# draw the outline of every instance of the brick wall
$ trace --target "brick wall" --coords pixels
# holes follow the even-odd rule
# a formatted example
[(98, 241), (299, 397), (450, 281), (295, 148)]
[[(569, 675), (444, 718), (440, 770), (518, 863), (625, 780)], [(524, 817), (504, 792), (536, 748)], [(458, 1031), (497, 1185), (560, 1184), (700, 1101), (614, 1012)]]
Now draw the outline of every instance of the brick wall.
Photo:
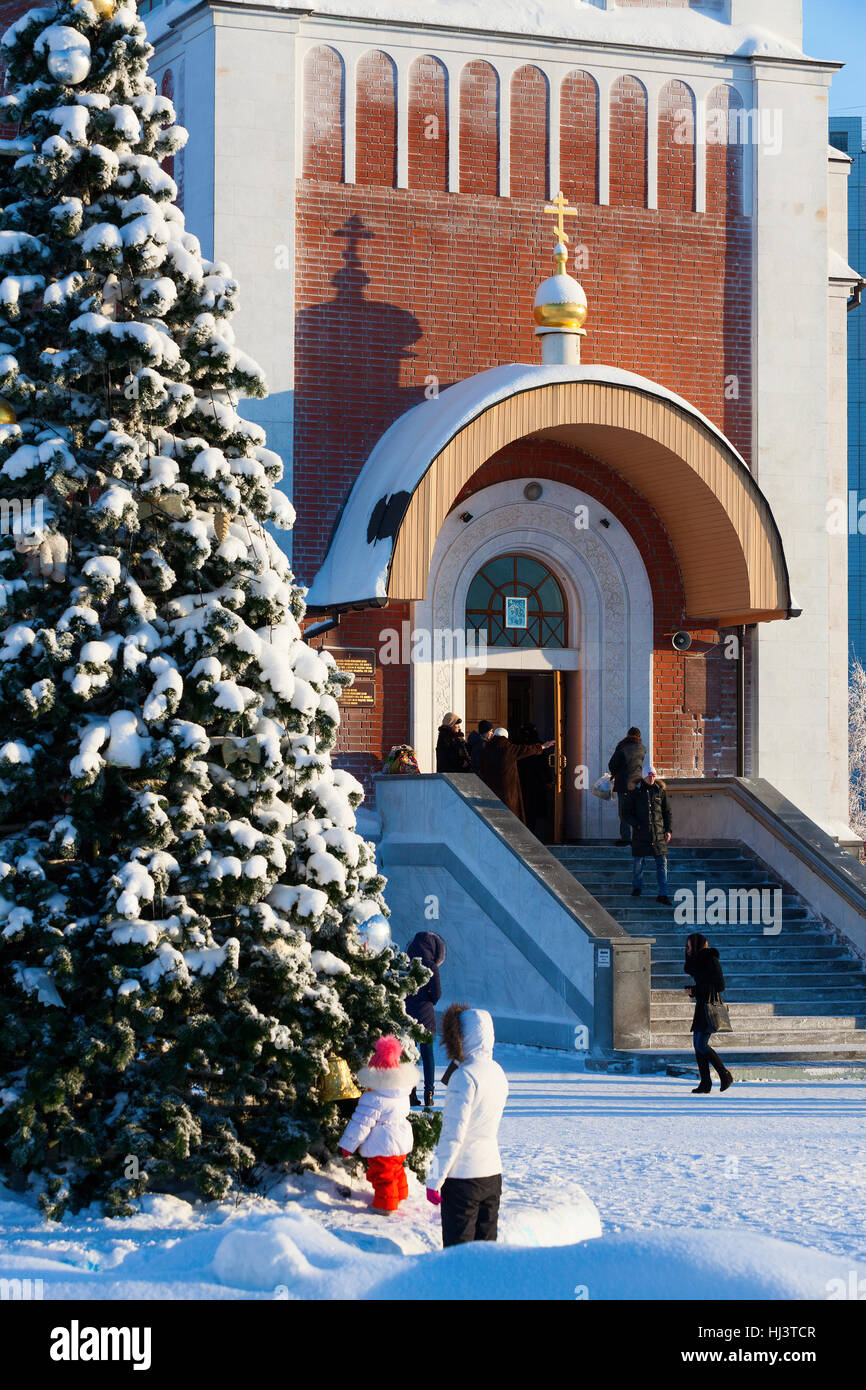
[(546, 78), (539, 69), (528, 65), (520, 68), (512, 77), (510, 119), (511, 197), (516, 199), (545, 200), (548, 188), (548, 162), (547, 158), (548, 138), (548, 86)]
[(410, 188), (431, 189), (443, 192), (447, 190), (448, 166), (447, 76), (444, 66), (437, 60), (428, 55), (414, 62), (410, 71), (409, 106), (408, 118), (410, 135), (408, 180)]
[(645, 208), (647, 201), (647, 95), (643, 86), (635, 77), (627, 76), (618, 79), (612, 86), (610, 101), (611, 150), (610, 171), (610, 202), (612, 206)]
[(560, 171), (563, 190), (567, 189), (571, 200), (576, 203), (596, 203), (598, 196), (598, 112), (599, 96), (595, 81), (588, 73), (572, 73), (563, 82), (561, 90), (561, 120)]
[(499, 95), (497, 74), (490, 65), (481, 60), (466, 65), (461, 73), (460, 86), (460, 186), (464, 196), (481, 195), (496, 197), (498, 190), (498, 111)]

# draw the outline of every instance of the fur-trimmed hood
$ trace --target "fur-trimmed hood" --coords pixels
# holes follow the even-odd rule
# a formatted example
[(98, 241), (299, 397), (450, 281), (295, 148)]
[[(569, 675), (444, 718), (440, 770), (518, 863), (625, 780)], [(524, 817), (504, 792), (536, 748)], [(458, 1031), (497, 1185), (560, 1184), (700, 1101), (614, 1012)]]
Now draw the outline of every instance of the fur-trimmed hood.
[(361, 1068), (357, 1075), (358, 1084), (363, 1088), (381, 1094), (407, 1094), (419, 1083), (420, 1075), (417, 1068), (412, 1063), (403, 1063), (395, 1068), (372, 1068), (368, 1066)]

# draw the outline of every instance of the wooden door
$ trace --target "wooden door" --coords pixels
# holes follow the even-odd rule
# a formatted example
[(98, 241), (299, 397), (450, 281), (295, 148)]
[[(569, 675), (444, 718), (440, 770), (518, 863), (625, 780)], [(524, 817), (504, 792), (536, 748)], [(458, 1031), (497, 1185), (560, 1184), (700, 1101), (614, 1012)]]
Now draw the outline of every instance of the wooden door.
[(464, 723), (464, 731), (466, 735), (473, 731), (481, 720), (489, 720), (494, 727), (506, 724), (507, 718), (508, 690), (508, 677), (506, 672), (490, 671), (482, 675), (466, 676), (466, 707)]
[(553, 835), (554, 843), (561, 843), (563, 839), (565, 814), (565, 802), (568, 768), (566, 734), (566, 679), (564, 671), (555, 671), (554, 676), (554, 730), (555, 746), (552, 753), (554, 778), (554, 818)]

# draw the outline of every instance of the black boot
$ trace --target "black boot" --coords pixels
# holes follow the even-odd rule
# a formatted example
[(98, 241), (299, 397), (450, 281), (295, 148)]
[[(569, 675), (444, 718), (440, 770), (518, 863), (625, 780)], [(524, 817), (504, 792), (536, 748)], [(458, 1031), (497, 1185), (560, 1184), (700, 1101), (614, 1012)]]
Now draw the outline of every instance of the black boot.
[(430, 1088), (425, 1088), (424, 1095), (424, 1108), (428, 1109), (432, 1108), (434, 1101), (434, 1091), (432, 1087)]
[(733, 1084), (734, 1078), (730, 1071), (727, 1070), (716, 1052), (711, 1048), (707, 1054), (708, 1060), (716, 1071), (719, 1077), (720, 1083), (720, 1091), (725, 1091)]
[(706, 1094), (711, 1092), (712, 1087), (709, 1058), (704, 1054), (696, 1054), (696, 1059), (700, 1077), (700, 1082), (698, 1087), (693, 1089), (692, 1094)]
[(410, 1096), (410, 1108), (420, 1108), (421, 1103), (418, 1097), (416, 1088), (413, 1087)]

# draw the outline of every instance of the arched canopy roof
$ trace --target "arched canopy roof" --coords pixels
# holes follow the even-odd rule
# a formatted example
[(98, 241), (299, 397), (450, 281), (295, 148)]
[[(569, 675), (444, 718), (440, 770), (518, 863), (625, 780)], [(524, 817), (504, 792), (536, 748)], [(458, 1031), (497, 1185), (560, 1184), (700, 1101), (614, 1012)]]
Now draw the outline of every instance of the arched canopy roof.
[(530, 435), (572, 444), (606, 462), (651, 502), (670, 537), (683, 575), (688, 620), (694, 624), (728, 626), (791, 616), (792, 606), (782, 542), (768, 504), (742, 458), (718, 428), (684, 399), (647, 379), (615, 368), (511, 365), (492, 369), (459, 383), (408, 411), (387, 430), (373, 449), (346, 502), (327, 555), (307, 597), (311, 608), (334, 608), (424, 596), (433, 548), (443, 520), (463, 486), (486, 460), (508, 444)]

